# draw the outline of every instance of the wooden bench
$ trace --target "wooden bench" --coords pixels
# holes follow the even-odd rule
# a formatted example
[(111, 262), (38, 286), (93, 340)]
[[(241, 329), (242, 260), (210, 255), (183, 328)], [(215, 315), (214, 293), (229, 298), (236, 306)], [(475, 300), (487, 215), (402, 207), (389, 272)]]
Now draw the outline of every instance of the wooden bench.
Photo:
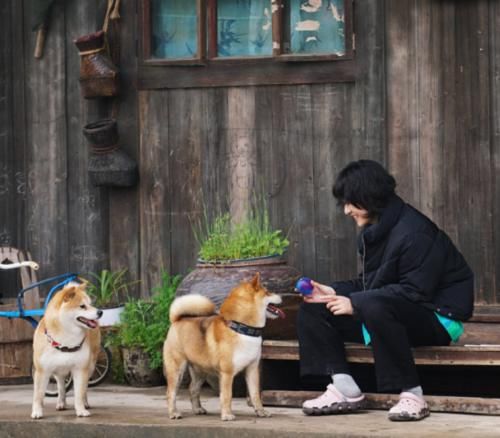
[[(417, 365), (447, 366), (473, 366), (481, 367), (500, 366), (500, 322), (496, 308), (487, 308), (474, 317), (472, 321), (465, 324), (465, 332), (459, 345), (419, 347), (413, 349), (414, 358)], [(425, 395), (432, 411), (475, 413), (500, 415), (500, 398), (430, 396)], [(296, 340), (282, 340), (264, 339), (262, 353), (263, 364), (270, 361), (299, 361), (298, 343)], [(262, 393), (264, 405), (300, 407), (303, 401), (318, 396), (321, 392), (307, 391), (265, 389)], [(349, 362), (355, 364), (373, 364), (373, 357), (371, 348), (360, 344), (348, 344), (346, 346), (346, 355)], [(398, 395), (378, 394), (366, 394), (368, 409), (387, 409), (395, 403)], [(264, 373), (263, 378), (263, 388), (269, 388), (269, 384)]]

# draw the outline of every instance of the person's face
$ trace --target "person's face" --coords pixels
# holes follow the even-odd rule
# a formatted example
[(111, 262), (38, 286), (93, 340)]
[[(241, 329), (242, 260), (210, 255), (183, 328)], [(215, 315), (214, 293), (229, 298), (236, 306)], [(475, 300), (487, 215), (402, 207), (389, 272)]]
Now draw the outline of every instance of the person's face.
[(344, 206), (344, 211), (345, 215), (352, 217), (358, 227), (363, 227), (367, 225), (372, 222), (370, 218), (367, 210), (359, 208), (347, 202)]

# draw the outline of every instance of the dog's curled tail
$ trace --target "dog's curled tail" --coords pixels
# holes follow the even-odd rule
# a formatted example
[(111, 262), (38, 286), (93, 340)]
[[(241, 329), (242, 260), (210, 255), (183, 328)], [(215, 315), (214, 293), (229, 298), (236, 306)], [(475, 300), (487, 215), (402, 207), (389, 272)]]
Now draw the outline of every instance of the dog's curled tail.
[(215, 314), (215, 304), (208, 298), (198, 294), (191, 294), (176, 298), (171, 305), (169, 315), (171, 323), (173, 323), (179, 320), (183, 317), (190, 316), (207, 316)]

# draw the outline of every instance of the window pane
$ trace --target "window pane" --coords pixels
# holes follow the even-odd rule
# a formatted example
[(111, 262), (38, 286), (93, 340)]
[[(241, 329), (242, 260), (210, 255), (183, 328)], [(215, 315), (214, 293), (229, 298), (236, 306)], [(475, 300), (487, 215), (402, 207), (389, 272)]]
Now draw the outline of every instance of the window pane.
[(307, 54), (332, 54), (340, 56), (345, 55), (345, 35), (344, 31), (345, 27), (344, 0), (290, 0), (290, 10), (288, 11), (290, 15), (290, 44), (292, 53)]
[(152, 30), (151, 52), (153, 57), (173, 59), (196, 57), (198, 51), (197, 34), (198, 30), (197, 7), (197, 0), (152, 0), (151, 4)]
[(219, 0), (217, 8), (218, 40), (218, 56), (222, 57), (241, 56), (268, 56), (272, 54), (272, 25), (271, 0)]

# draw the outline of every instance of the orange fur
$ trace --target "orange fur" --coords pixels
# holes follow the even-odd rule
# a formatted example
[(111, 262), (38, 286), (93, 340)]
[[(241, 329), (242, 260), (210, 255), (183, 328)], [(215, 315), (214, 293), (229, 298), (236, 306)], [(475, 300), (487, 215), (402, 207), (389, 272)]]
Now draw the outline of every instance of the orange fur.
[(228, 321), (235, 321), (253, 327), (264, 327), (266, 319), (266, 308), (269, 303), (278, 304), (282, 302), (280, 297), (267, 291), (261, 284), (259, 273), (249, 282), (243, 282), (234, 288), (221, 306), (219, 314), (214, 314), (215, 306), (205, 297), (198, 295), (190, 295), (177, 298), (171, 306), (171, 325), (163, 349), (165, 375), (167, 379), (167, 396), (169, 416), (173, 419), (182, 418), (176, 407), (177, 388), (185, 368), (189, 369), (191, 380), (190, 390), (192, 407), (195, 414), (203, 414), (207, 412), (201, 406), (199, 398), (201, 387), (207, 376), (214, 374), (219, 376), (221, 392), (221, 420), (233, 420), (234, 416), (231, 411), (232, 385), (235, 375), (244, 370), (250, 396), (257, 416), (269, 416), (263, 408), (260, 398), (259, 379), (259, 365), (262, 339), (239, 334), (228, 327)]
[[(100, 311), (91, 305), (91, 301), (86, 292), (86, 284), (70, 283), (54, 295), (48, 305), (44, 316), (35, 331), (33, 342), (34, 384), (34, 390), (32, 418), (43, 418), (43, 399), (49, 378), (52, 374), (57, 380), (59, 395), (55, 409), (62, 410), (66, 407), (65, 396), (64, 379), (67, 374), (72, 373), (74, 381), (75, 395), (75, 408), (77, 416), (88, 416), (87, 387), (89, 377), (92, 375), (100, 348), (100, 341), (101, 337), (97, 320), (100, 316)], [(50, 338), (62, 346), (71, 347), (82, 345), (76, 352), (66, 352), (58, 350), (50, 342)]]

